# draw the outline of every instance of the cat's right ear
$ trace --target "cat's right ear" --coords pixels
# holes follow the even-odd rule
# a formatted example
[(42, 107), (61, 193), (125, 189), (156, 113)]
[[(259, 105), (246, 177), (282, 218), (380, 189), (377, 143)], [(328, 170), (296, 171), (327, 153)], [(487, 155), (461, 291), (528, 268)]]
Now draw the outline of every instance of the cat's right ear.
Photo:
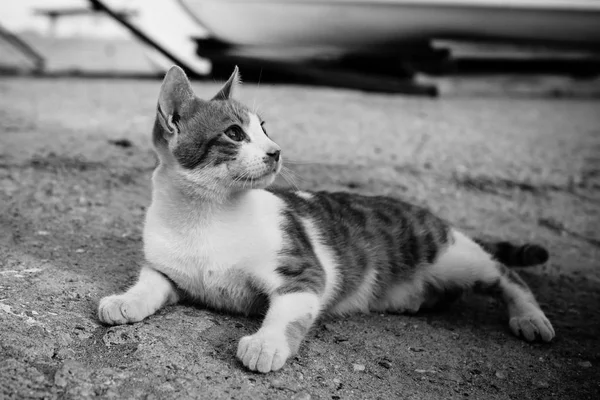
[(179, 66), (173, 66), (168, 71), (163, 81), (160, 91), (158, 102), (158, 118), (163, 128), (171, 135), (179, 132), (179, 127), (178, 123), (181, 117), (182, 110), (186, 108), (186, 105), (194, 99), (194, 94), (190, 83), (184, 71)]
[(236, 65), (232, 74), (219, 91), (211, 100), (227, 100), (232, 98), (236, 89), (240, 85), (241, 81), (239, 70), (238, 66)]

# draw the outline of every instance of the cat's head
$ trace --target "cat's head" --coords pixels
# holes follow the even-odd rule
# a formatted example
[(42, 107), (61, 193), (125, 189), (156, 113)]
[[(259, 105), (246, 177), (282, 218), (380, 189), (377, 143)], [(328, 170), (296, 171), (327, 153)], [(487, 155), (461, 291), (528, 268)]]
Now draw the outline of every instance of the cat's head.
[(199, 190), (220, 195), (251, 188), (264, 188), (273, 182), (282, 165), (281, 148), (269, 138), (264, 129), (264, 121), (255, 113), (232, 97), (240, 78), (237, 66), (231, 76), (215, 96), (208, 100), (201, 99), (195, 95), (188, 79), (181, 68), (174, 66), (167, 73), (161, 87), (157, 108), (157, 115), (153, 133), (153, 142), (161, 163), (166, 168), (180, 181)]

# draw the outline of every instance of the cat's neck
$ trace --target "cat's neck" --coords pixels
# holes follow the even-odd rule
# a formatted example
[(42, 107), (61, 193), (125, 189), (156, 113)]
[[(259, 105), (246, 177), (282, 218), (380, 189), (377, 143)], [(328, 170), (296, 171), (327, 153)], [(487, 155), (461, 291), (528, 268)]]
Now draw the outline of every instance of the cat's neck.
[(240, 206), (253, 189), (227, 193), (216, 193), (180, 180), (167, 168), (160, 166), (155, 171), (152, 178), (153, 186), (152, 204), (153, 210), (165, 223), (181, 227), (191, 224), (198, 227), (198, 224), (205, 225), (223, 212), (230, 211)]

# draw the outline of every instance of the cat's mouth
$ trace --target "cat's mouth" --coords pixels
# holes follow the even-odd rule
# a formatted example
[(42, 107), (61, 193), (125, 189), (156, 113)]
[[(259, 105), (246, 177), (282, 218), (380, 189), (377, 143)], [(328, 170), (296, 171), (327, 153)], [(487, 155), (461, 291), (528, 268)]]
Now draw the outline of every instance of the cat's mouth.
[(275, 179), (282, 167), (282, 163), (279, 162), (263, 170), (262, 168), (257, 171), (251, 168), (246, 170), (241, 173), (236, 173), (233, 177), (233, 185), (243, 188), (264, 188), (270, 185)]
[(256, 174), (248, 173), (251, 171), (247, 171), (234, 177), (234, 180), (238, 182), (249, 183), (256, 182), (260, 182), (264, 180), (274, 179), (276, 175), (280, 172), (281, 167), (281, 163), (278, 163), (269, 168), (265, 170), (260, 173)]
[(277, 169), (268, 171), (260, 175), (255, 176), (251, 175), (244, 175), (234, 178), (234, 181), (240, 184), (245, 187), (250, 187), (265, 186), (265, 184), (269, 184), (274, 179), (276, 174), (279, 173)]

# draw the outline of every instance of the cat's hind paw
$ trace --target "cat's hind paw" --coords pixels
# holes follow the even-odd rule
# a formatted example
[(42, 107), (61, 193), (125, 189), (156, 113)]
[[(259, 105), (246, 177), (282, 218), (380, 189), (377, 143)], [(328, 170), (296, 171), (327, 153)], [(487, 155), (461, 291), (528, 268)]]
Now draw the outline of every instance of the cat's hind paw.
[(291, 352), (284, 333), (265, 332), (260, 330), (256, 333), (242, 338), (239, 343), (237, 353), (237, 357), (249, 370), (265, 373), (281, 369), (285, 363)]
[(101, 322), (112, 325), (116, 325), (137, 322), (142, 320), (150, 314), (146, 308), (147, 308), (142, 300), (136, 298), (125, 294), (126, 295), (112, 295), (104, 298), (100, 301), (98, 309), (98, 316)]
[(523, 338), (528, 341), (533, 341), (539, 338), (546, 342), (550, 342), (555, 336), (555, 332), (550, 322), (540, 309), (539, 311), (534, 313), (510, 318), (509, 325), (511, 330), (515, 335)]

